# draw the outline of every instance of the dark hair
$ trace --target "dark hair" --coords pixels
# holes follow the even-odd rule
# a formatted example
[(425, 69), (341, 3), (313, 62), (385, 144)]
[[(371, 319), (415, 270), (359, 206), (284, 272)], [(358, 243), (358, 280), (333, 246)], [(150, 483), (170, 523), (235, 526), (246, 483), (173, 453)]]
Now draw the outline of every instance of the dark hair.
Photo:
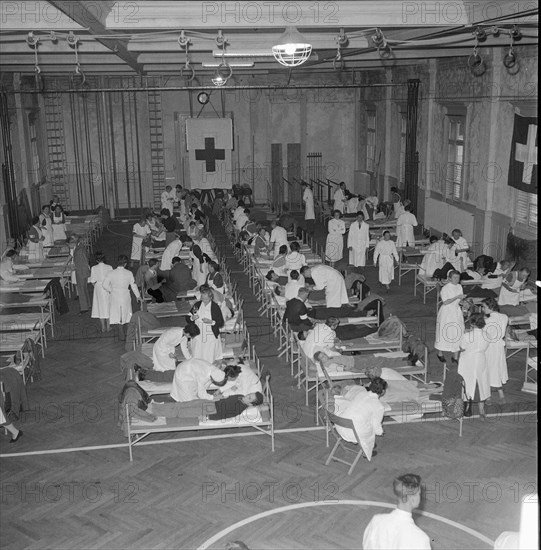
[(382, 236), (386, 236), (384, 235), (388, 234), (390, 235), (390, 231), (386, 230), (385, 230), (382, 235)]
[(214, 299), (214, 295), (213, 290), (207, 285), (205, 284), (200, 286), (199, 291), (201, 295), (204, 294), (210, 295), (211, 299)]
[(287, 245), (281, 245), (279, 249), (279, 254), (286, 254), (288, 252), (288, 248)]
[(103, 252), (99, 251), (97, 253), (96, 251), (95, 258), (96, 262), (100, 263), (105, 261), (105, 255)]
[(271, 270), (265, 275), (267, 276), (265, 276), (267, 280), (271, 281), (272, 279), (272, 275), (275, 273), (273, 272), (275, 271)]
[(241, 372), (242, 371), (242, 367), (238, 365), (227, 365), (224, 369), (224, 373), (227, 379), (231, 379), (233, 380), (237, 378)]
[(357, 211), (356, 216), (362, 216), (364, 220), (364, 216), (365, 217), (363, 212), (361, 211)]
[(50, 205), (48, 204), (44, 205), (43, 205), (41, 209), (42, 211), (46, 208), (49, 208), (50, 210)]
[(308, 285), (315, 286), (315, 282), (312, 278), (308, 277), (306, 278), (305, 279), (305, 285)]
[(421, 491), (421, 476), (414, 474), (406, 474), (393, 479), (393, 492), (397, 498), (399, 498), (405, 501), (408, 495), (412, 495), (416, 494)]
[(33, 217), (31, 222), (33, 226), (34, 225), (36, 224), (39, 223), (39, 217), (35, 216), (37, 217)]
[(244, 207), (245, 205), (243, 200), (238, 200), (238, 204), (239, 208), (240, 206)]
[(310, 269), (309, 266), (302, 266), (300, 270), (300, 274), (304, 275), (305, 272)]
[(184, 333), (193, 338), (194, 337), (198, 336), (200, 334), (200, 330), (198, 326), (194, 323), (193, 322), (189, 322), (184, 328)]
[(380, 397), (384, 394), (387, 388), (387, 382), (383, 379), (379, 377), (371, 378), (371, 382), (368, 388), (368, 391), (375, 393)]
[(173, 266), (174, 265), (178, 263), (181, 262), (181, 258), (177, 256), (173, 257), (171, 262)]
[(163, 207), (160, 211), (160, 215), (165, 216), (170, 216), (170, 211), (168, 209), (164, 208)]
[(262, 404), (264, 400), (264, 397), (262, 393), (260, 392), (255, 392), (255, 399), (251, 402), (253, 406), (258, 406)]
[(218, 263), (214, 261), (209, 261), (208, 264), (209, 268), (211, 265), (215, 272), (219, 272), (220, 271), (220, 267)]
[(118, 262), (117, 262), (119, 266), (122, 266), (127, 264), (129, 260), (127, 256), (125, 255), (119, 255), (118, 258)]
[(438, 241), (439, 240), (437, 236), (433, 235), (432, 235), (429, 240), (431, 244)]
[(462, 231), (460, 229), (456, 228), (452, 230), (451, 234), (457, 232), (459, 232), (462, 236)]
[(529, 275), (531, 274), (531, 270), (527, 267), (526, 266), (519, 268), (518, 272), (524, 272), (528, 274)]
[(300, 276), (298, 271), (296, 270), (292, 270), (289, 275), (292, 280), (298, 280)]
[(326, 319), (326, 323), (325, 324), (330, 327), (332, 326), (330, 325), (336, 325), (337, 327), (340, 323), (340, 321), (337, 317), (333, 316), (331, 316)]
[(469, 328), (476, 328), (481, 329), (485, 327), (486, 323), (484, 314), (480, 313), (472, 313), (469, 318), (468, 321)]
[(245, 209), (244, 212), (247, 216), (248, 215), (250, 214), (250, 210), (249, 209)]
[(12, 257), (18, 254), (16, 250), (14, 249), (9, 249), (5, 254), (6, 257)]
[(450, 280), (453, 275), (459, 275), (460, 277), (460, 273), (456, 270), (452, 270), (454, 269), (450, 270), (449, 271), (447, 275), (447, 279)]
[(496, 299), (492, 297), (488, 297), (484, 299), (482, 303), (486, 305), (487, 307), (493, 311), (497, 312), (501, 311), (500, 310), (498, 303)]
[(444, 238), (445, 244), (449, 245), (451, 244), (455, 244), (455, 241), (452, 239), (453, 238), (448, 236)]
[(290, 243), (289, 247), (292, 252), (299, 252), (300, 250), (300, 246), (298, 242), (297, 241), (293, 241), (295, 242)]
[(158, 260), (154, 258), (152, 258), (148, 261), (148, 265), (151, 267), (158, 264)]
[(338, 213), (342, 218), (342, 212), (340, 210), (336, 209), (334, 211), (333, 209), (332, 215), (334, 219), (335, 214)]

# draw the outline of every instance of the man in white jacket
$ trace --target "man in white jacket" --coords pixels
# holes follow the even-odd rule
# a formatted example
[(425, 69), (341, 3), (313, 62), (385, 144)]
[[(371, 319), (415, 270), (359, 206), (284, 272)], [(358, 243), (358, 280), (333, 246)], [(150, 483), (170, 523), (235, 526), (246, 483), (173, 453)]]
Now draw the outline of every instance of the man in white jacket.
[(369, 231), (369, 225), (364, 221), (365, 217), (363, 213), (358, 211), (356, 221), (351, 224), (348, 235), (347, 244), (349, 251), (349, 263), (356, 267), (364, 267), (366, 264), (366, 250), (368, 249), (370, 240)]

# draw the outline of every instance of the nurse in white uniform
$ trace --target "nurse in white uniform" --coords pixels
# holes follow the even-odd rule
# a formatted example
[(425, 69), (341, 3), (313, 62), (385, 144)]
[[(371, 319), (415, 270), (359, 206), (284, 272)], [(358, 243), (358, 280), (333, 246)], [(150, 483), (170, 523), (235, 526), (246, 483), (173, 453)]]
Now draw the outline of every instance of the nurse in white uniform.
[(112, 266), (105, 263), (105, 257), (103, 253), (97, 253), (96, 258), (97, 264), (91, 268), (90, 276), (88, 282), (92, 284), (94, 288), (93, 295), (91, 317), (100, 319), (101, 328), (102, 332), (106, 332), (110, 330), (109, 319), (109, 306), (110, 302), (109, 297), (109, 293), (103, 288), (103, 282), (107, 274), (113, 270)]

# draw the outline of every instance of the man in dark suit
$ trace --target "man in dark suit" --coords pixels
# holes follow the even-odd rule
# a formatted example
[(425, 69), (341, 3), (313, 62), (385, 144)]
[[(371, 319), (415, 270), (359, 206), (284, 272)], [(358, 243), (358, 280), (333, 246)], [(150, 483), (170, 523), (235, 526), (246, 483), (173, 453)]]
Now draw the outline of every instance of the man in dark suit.
[(286, 303), (286, 308), (283, 317), (283, 322), (284, 326), (287, 320), (289, 327), (295, 332), (301, 332), (310, 330), (313, 326), (313, 322), (308, 317), (308, 310), (305, 304), (305, 302), (308, 297), (309, 291), (303, 287), (298, 290), (298, 297), (290, 300)]
[(179, 257), (174, 257), (172, 261), (172, 267), (169, 273), (168, 280), (161, 288), (161, 293), (165, 302), (174, 301), (179, 293), (194, 289), (196, 286), (196, 281), (192, 279), (191, 271), (187, 265), (183, 263)]

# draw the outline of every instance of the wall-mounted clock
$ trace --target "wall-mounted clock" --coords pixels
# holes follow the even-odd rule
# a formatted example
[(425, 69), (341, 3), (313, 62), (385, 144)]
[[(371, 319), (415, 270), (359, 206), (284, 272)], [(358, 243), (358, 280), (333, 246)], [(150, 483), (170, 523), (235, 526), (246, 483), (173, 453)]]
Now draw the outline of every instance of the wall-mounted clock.
[(209, 94), (206, 92), (202, 92), (198, 94), (197, 98), (198, 102), (202, 105), (204, 105), (208, 103), (210, 99)]

